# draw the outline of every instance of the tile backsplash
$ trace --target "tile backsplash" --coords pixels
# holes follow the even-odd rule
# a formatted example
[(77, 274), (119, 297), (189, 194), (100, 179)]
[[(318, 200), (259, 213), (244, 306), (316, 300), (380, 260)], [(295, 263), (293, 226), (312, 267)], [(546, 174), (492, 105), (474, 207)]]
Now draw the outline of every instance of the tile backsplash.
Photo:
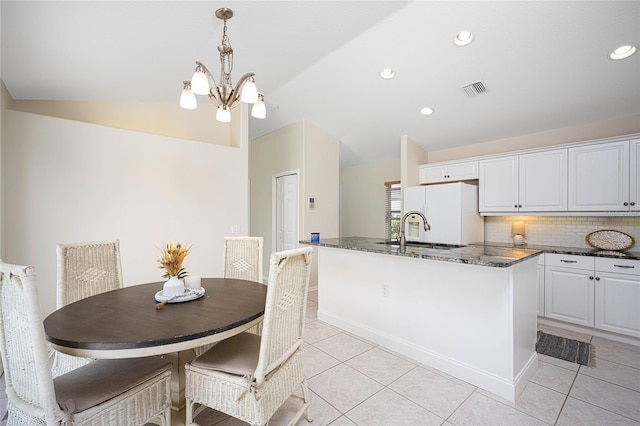
[(586, 248), (590, 247), (585, 240), (587, 234), (597, 230), (610, 229), (620, 231), (630, 235), (637, 241), (640, 234), (640, 217), (605, 217), (569, 216), (565, 217), (547, 216), (498, 216), (494, 217), (486, 216), (485, 221), (485, 241), (509, 243), (513, 241), (511, 229), (513, 221), (523, 221), (525, 225), (525, 237), (528, 244), (535, 245), (548, 245), (568, 247), (577, 247)]

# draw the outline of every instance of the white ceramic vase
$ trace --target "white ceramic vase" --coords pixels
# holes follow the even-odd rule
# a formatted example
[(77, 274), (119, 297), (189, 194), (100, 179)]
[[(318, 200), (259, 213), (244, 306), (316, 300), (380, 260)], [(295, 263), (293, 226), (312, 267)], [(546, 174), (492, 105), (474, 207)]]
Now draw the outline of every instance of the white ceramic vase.
[(171, 276), (170, 279), (165, 282), (163, 288), (162, 296), (167, 297), (172, 297), (176, 295), (181, 294), (185, 292), (185, 288), (183, 280), (180, 279), (176, 276)]

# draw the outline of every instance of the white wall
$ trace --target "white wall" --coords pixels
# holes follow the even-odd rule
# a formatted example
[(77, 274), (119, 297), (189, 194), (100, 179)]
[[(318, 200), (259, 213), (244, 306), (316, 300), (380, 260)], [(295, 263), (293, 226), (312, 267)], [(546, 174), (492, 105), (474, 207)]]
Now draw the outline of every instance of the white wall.
[(342, 236), (358, 236), (380, 238), (385, 238), (385, 182), (400, 181), (400, 159), (396, 158), (385, 161), (345, 167), (340, 170), (340, 178), (342, 186)]
[[(251, 211), (251, 235), (264, 237), (265, 257), (264, 271), (267, 275), (269, 268), (268, 262), (270, 252), (274, 250), (275, 246), (272, 236), (272, 175), (295, 170), (299, 171), (299, 233), (299, 240), (310, 240), (310, 232), (321, 232), (321, 238), (338, 237), (339, 227), (339, 145), (338, 140), (305, 120), (301, 120), (265, 135), (252, 141), (250, 149)], [(317, 285), (317, 264), (314, 259), (310, 281), (311, 288)], [(308, 208), (308, 197), (315, 197), (315, 209)]]
[(184, 265), (193, 275), (220, 276), (222, 272), (222, 255), (223, 237), (230, 234), (232, 225), (239, 224), (244, 235), (248, 229), (248, 152), (246, 132), (240, 132), (244, 142), (240, 149), (119, 129), (15, 111), (7, 110), (5, 114), (5, 261), (36, 266), (42, 308), (44, 316), (55, 309), (56, 261), (55, 248), (57, 243), (109, 239), (120, 239), (124, 286), (162, 280), (157, 261), (161, 244), (173, 239), (192, 244), (193, 248)]
[(419, 171), (418, 166), (427, 163), (428, 159), (428, 152), (408, 137), (405, 135), (401, 137), (401, 179), (402, 187), (415, 186), (419, 185)]
[[(268, 274), (268, 265), (269, 256), (275, 245), (272, 236), (272, 175), (299, 169), (299, 196), (301, 201), (302, 188), (304, 176), (303, 165), (303, 125), (301, 121), (282, 128), (251, 141), (250, 152), (250, 186), (251, 224), (250, 233), (254, 236), (260, 236), (264, 238), (265, 261), (264, 274)], [(298, 213), (302, 218), (302, 207)], [(302, 233), (302, 225), (298, 231)]]

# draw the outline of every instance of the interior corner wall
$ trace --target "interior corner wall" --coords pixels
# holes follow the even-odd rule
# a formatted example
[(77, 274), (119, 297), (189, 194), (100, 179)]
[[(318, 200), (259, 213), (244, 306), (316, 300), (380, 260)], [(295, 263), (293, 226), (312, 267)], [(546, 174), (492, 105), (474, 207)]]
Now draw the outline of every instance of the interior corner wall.
[[(267, 134), (250, 142), (250, 160), (250, 235), (255, 236), (260, 236), (264, 238), (264, 262), (263, 271), (266, 276), (269, 270), (269, 260), (270, 254), (275, 248), (275, 242), (272, 236), (272, 175), (300, 169), (298, 195), (302, 201), (302, 186), (304, 181), (303, 160), (303, 122), (299, 121)], [(302, 229), (302, 218), (300, 214), (299, 233)]]
[(420, 146), (408, 137), (405, 135), (401, 137), (401, 183), (402, 187), (413, 186), (419, 185), (419, 175), (418, 166), (427, 162), (428, 160), (428, 153)]
[[(304, 182), (303, 199), (301, 205), (303, 212), (303, 227), (301, 235), (301, 240), (309, 240), (312, 232), (320, 232), (320, 238), (339, 238), (339, 176), (340, 172), (339, 161), (339, 140), (305, 120), (303, 124), (304, 128), (304, 164), (303, 168)], [(317, 287), (318, 283), (317, 257), (318, 253), (314, 250), (310, 282), (310, 287)], [(309, 207), (309, 198), (314, 198), (314, 208)]]
[(2, 79), (0, 77), (0, 259), (2, 259), (4, 251), (4, 231), (5, 227), (4, 222), (4, 211), (5, 207), (4, 194), (4, 189), (5, 181), (4, 176), (5, 172), (4, 163), (5, 128), (4, 123), (5, 110), (10, 106), (12, 99)]
[(385, 182), (400, 181), (401, 170), (399, 158), (340, 168), (340, 179), (342, 187), (342, 237), (357, 236), (379, 238), (385, 238)]
[(36, 268), (42, 311), (45, 316), (55, 309), (56, 279), (56, 243), (120, 239), (124, 286), (157, 281), (160, 291), (162, 278), (157, 262), (161, 244), (173, 239), (191, 244), (193, 248), (184, 265), (191, 274), (205, 276), (222, 276), (223, 240), (234, 224), (248, 230), (248, 148), (234, 148), (125, 130), (10, 110), (6, 110), (4, 123), (5, 137), (5, 158), (4, 169), (6, 182), (5, 203), (5, 250), (3, 260), (12, 263), (31, 265)]

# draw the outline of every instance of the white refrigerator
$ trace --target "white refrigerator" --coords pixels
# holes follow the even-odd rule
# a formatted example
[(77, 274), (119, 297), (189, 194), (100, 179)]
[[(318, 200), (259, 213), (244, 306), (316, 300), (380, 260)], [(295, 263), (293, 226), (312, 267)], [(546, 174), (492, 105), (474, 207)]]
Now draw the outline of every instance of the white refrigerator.
[(484, 220), (478, 211), (478, 186), (462, 182), (449, 183), (406, 187), (403, 194), (403, 215), (410, 211), (419, 211), (425, 215), (431, 227), (430, 231), (425, 231), (420, 215), (412, 215), (407, 218), (405, 226), (405, 236), (407, 241), (463, 245), (484, 241)]

